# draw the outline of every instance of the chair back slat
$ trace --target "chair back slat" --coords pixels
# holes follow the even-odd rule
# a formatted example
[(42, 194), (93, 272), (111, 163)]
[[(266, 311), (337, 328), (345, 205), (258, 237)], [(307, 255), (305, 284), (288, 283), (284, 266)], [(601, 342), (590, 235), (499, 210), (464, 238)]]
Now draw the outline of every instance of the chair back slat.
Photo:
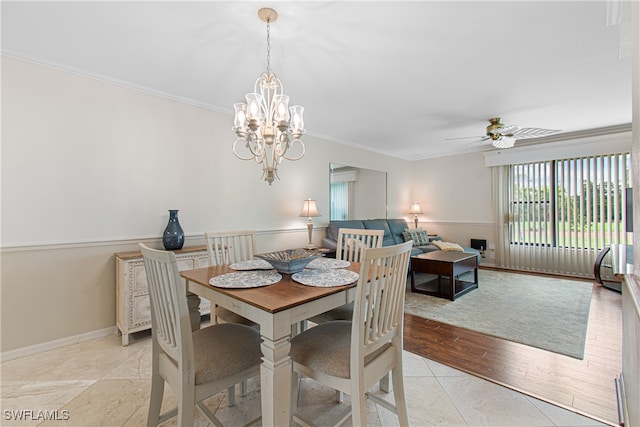
[(255, 230), (239, 230), (237, 231), (211, 232), (205, 232), (209, 257), (209, 262), (211, 266), (236, 263), (242, 261), (250, 260), (254, 258), (256, 245), (255, 238)]
[(336, 259), (354, 262), (360, 262), (365, 249), (382, 247), (384, 230), (360, 229), (339, 228), (336, 253)]
[(352, 351), (356, 351), (363, 357), (356, 357), (351, 360), (358, 360), (390, 342), (394, 337), (401, 340), (404, 308), (404, 301), (408, 263), (413, 242), (409, 241), (398, 245), (364, 250), (361, 266), (359, 281), (357, 285), (353, 316)]
[(191, 329), (185, 289), (178, 268), (176, 258), (173, 252), (154, 250), (140, 243), (148, 283), (152, 322), (152, 332), (155, 336), (156, 340), (162, 351), (177, 362), (181, 361), (184, 350), (192, 351), (183, 347), (187, 345), (192, 345), (191, 334)]

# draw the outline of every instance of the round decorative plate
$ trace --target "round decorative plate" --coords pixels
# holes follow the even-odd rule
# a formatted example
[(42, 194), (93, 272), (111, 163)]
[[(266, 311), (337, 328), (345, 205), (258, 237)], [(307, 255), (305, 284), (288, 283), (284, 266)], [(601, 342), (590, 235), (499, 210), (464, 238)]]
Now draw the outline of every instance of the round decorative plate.
[(210, 279), (209, 284), (216, 287), (225, 288), (252, 288), (266, 286), (274, 284), (280, 281), (282, 277), (276, 270), (252, 270), (250, 271), (243, 271), (224, 274)]
[(332, 287), (345, 285), (353, 283), (357, 281), (359, 277), (358, 273), (349, 270), (337, 269), (327, 269), (323, 270), (306, 270), (292, 275), (293, 280), (304, 285), (319, 287)]
[(236, 270), (270, 270), (274, 268), (270, 263), (264, 260), (260, 259), (255, 259), (253, 260), (247, 260), (238, 262), (230, 265), (229, 268)]
[(332, 259), (330, 258), (317, 258), (309, 263), (305, 268), (312, 269), (333, 269), (344, 268), (349, 267), (351, 263), (349, 261)]

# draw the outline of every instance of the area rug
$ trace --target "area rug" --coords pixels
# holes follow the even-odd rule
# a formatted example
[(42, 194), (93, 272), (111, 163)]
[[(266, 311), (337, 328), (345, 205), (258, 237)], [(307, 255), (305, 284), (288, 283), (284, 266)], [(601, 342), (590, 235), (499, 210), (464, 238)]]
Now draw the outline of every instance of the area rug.
[[(479, 270), (479, 287), (453, 301), (446, 299), (410, 292), (410, 286), (407, 287), (405, 306), (406, 313), (452, 325), (576, 358), (583, 360), (592, 289), (592, 283), (566, 279), (489, 270)], [(427, 275), (416, 275), (416, 280), (424, 280)]]

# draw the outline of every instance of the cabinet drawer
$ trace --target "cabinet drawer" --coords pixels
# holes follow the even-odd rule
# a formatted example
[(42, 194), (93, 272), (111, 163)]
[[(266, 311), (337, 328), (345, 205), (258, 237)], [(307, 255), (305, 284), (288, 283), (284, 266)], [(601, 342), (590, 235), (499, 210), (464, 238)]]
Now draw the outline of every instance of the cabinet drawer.
[(204, 256), (206, 257), (200, 257), (195, 260), (195, 268), (201, 268), (208, 267), (209, 265), (209, 260), (208, 256)]
[[(148, 286), (147, 282), (146, 273), (143, 261), (137, 261), (131, 263), (131, 268), (133, 279), (133, 290), (135, 294), (144, 294), (148, 293)], [(185, 259), (183, 260), (177, 260), (178, 269), (181, 271), (184, 270), (189, 270), (194, 268), (194, 259)]]

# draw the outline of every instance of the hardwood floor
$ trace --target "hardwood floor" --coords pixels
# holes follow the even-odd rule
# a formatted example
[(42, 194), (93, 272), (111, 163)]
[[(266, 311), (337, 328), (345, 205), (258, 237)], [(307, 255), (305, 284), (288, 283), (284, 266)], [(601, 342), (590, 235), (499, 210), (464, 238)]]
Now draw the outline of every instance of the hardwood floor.
[(611, 425), (618, 425), (617, 403), (615, 389), (615, 379), (621, 372), (621, 295), (594, 282), (585, 349), (585, 358), (581, 360), (497, 338), (427, 319), (405, 314), (404, 346), (406, 350), (568, 409)]

